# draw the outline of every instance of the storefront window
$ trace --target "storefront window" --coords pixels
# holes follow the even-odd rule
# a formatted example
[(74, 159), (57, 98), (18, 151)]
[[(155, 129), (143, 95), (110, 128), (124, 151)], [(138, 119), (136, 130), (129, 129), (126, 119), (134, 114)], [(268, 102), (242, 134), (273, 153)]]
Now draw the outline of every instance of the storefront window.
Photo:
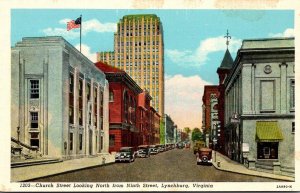
[(278, 159), (278, 142), (259, 142), (257, 145), (257, 158), (260, 159)]

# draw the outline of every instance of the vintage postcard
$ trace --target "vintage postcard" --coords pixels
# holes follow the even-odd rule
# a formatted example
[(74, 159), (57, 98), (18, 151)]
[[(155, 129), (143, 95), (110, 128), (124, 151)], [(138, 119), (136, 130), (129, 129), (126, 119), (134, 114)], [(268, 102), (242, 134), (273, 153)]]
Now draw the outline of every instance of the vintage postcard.
[(299, 64), (299, 45), (300, 3), (288, 0), (262, 1), (215, 0), (147, 1), (102, 1), (30, 0), (25, 2), (4, 0), (0, 4), (0, 13), (2, 20), (1, 53), (1, 81), (2, 99), (0, 103), (1, 111), (1, 178), (0, 191), (106, 191), (299, 191), (299, 132), (297, 121), (297, 92)]

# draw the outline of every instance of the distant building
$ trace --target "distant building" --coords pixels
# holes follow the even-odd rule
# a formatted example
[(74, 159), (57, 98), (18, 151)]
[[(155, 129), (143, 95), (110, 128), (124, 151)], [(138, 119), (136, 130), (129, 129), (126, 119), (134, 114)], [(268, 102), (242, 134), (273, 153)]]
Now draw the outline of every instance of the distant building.
[[(43, 157), (51, 157), (67, 159), (76, 158), (108, 152), (108, 83), (103, 72), (97, 69), (92, 62), (83, 55), (62, 37), (38, 37), (34, 38), (24, 38), (13, 47), (11, 52), (11, 73), (12, 77), (11, 84), (11, 129), (12, 141), (19, 137), (20, 141), (24, 144), (23, 148), (30, 147), (36, 147)], [(17, 130), (18, 126), (20, 132), (18, 137)], [(12, 147), (16, 144), (12, 143)]]
[(244, 40), (242, 46), (239, 50), (231, 71), (224, 83), (225, 87), (225, 128), (229, 139), (226, 143), (227, 147), (227, 153), (231, 159), (244, 163), (247, 167), (282, 174), (293, 175), (295, 167), (295, 84), (295, 51), (294, 38), (275, 38), (271, 39), (260, 39)]
[(141, 132), (140, 136), (142, 140), (142, 143), (140, 144), (146, 145), (150, 145), (152, 142), (152, 138), (153, 138), (151, 130), (151, 116), (150, 118), (151, 112), (150, 100), (151, 102), (152, 98), (148, 92), (149, 91), (143, 91), (143, 92), (139, 94), (138, 106), (138, 110)]
[(165, 124), (165, 142), (166, 144), (170, 143), (174, 143), (174, 133), (175, 127), (174, 122), (169, 115), (165, 114), (164, 118), (165, 122), (164, 120)]
[(127, 72), (132, 78), (142, 89), (146, 89), (152, 97), (151, 105), (160, 115), (164, 115), (164, 50), (163, 27), (160, 18), (154, 14), (138, 14), (136, 15), (126, 15), (118, 22), (117, 31), (114, 35), (114, 51), (110, 52), (101, 52), (97, 53), (97, 60), (105, 62), (113, 66), (121, 69)]

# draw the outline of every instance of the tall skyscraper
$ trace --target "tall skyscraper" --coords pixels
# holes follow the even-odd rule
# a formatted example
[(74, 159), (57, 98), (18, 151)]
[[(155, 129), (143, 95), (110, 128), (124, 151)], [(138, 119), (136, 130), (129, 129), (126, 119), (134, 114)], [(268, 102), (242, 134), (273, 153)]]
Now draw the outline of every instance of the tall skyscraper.
[(154, 14), (142, 14), (140, 15), (126, 15), (118, 22), (117, 31), (114, 35), (114, 51), (102, 52), (97, 53), (97, 60), (119, 68), (125, 70), (141, 88), (148, 90), (152, 97), (152, 104), (151, 104), (160, 115), (164, 115), (164, 54), (163, 31), (162, 24), (159, 17)]

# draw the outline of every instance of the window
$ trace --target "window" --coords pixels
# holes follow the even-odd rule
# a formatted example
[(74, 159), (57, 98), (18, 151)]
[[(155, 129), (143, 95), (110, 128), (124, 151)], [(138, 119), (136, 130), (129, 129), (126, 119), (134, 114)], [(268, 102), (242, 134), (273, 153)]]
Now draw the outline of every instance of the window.
[(70, 144), (70, 149), (72, 152), (73, 148), (73, 133), (70, 133), (70, 140), (69, 138), (70, 142), (69, 140)]
[(70, 86), (69, 90), (70, 88), (70, 93), (73, 93), (74, 85), (74, 75), (71, 73), (70, 72), (69, 79), (69, 88)]
[(291, 80), (291, 87), (290, 90), (291, 88), (290, 97), (291, 95), (290, 99), (291, 103), (291, 108), (294, 109), (295, 107), (295, 80)]
[(90, 84), (88, 82), (86, 92), (88, 102), (90, 99)]
[(38, 128), (38, 112), (32, 112), (30, 113), (31, 117), (31, 128)]
[(101, 135), (100, 140), (101, 140), (100, 143), (100, 149), (102, 152), (103, 148), (103, 137)]
[(109, 94), (109, 102), (113, 102), (114, 100), (114, 95), (113, 91), (110, 91)]
[(100, 126), (99, 126), (102, 131), (103, 129), (103, 110), (104, 100), (103, 99), (104, 95), (103, 97), (104, 94), (101, 90), (100, 93), (100, 111), (99, 109), (100, 113)]
[(83, 93), (83, 80), (81, 79), (79, 79), (79, 97), (82, 97)]
[(79, 150), (82, 150), (83, 138), (83, 134), (79, 134)]
[(261, 142), (257, 143), (257, 158), (260, 159), (278, 159), (278, 142)]
[(109, 146), (111, 147), (115, 146), (115, 135), (109, 135)]
[(69, 123), (72, 124), (74, 123), (74, 113), (73, 108), (71, 105), (69, 108)]
[(82, 109), (79, 109), (79, 125), (81, 125), (82, 127), (83, 122), (82, 115), (83, 117), (82, 113)]
[(39, 80), (30, 80), (30, 98), (32, 99), (39, 98)]
[(292, 133), (295, 133), (295, 122), (292, 122)]
[(39, 133), (30, 133), (30, 146), (32, 146), (39, 147)]

